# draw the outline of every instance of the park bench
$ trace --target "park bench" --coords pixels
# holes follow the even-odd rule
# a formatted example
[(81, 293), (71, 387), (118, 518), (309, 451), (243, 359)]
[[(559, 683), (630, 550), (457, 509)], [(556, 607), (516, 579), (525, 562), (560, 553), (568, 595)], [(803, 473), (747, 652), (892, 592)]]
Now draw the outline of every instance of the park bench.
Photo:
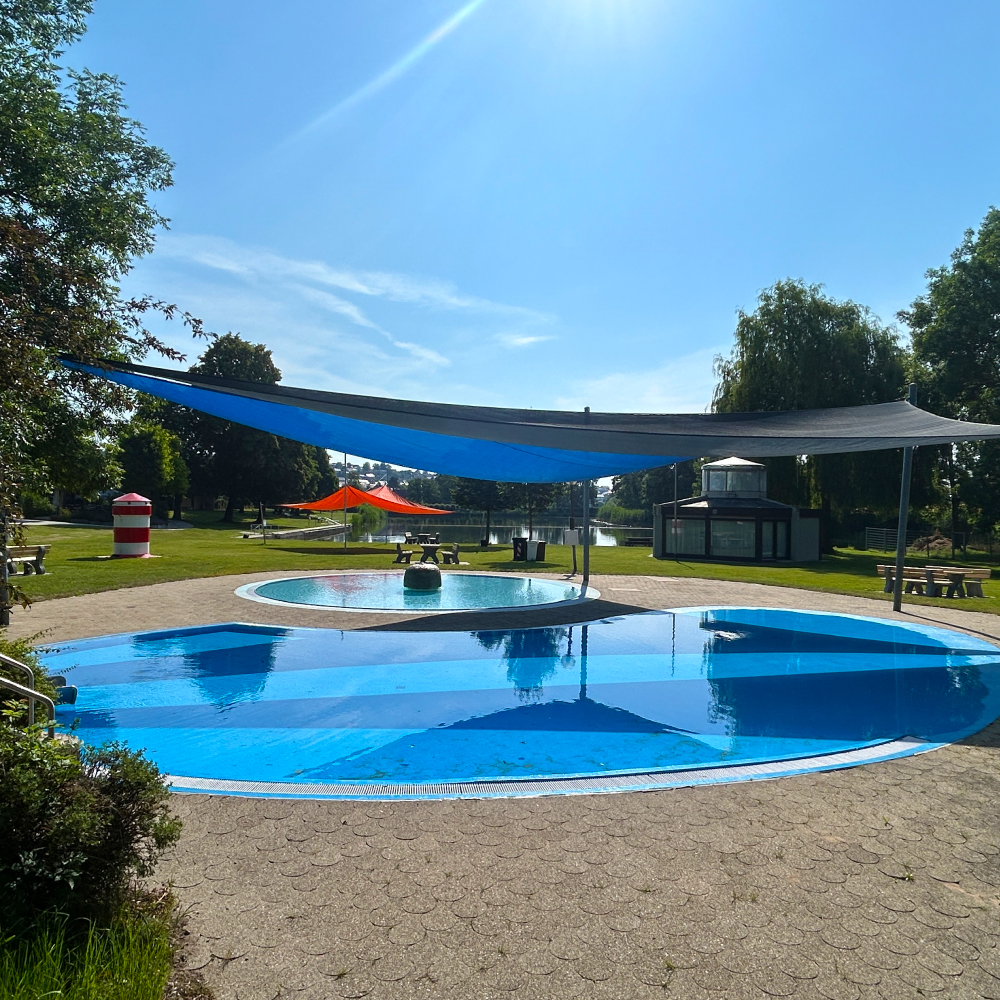
[(625, 546), (635, 546), (652, 547), (652, 540), (651, 536), (627, 536), (625, 540)]
[(8, 573), (16, 574), (18, 564), (23, 564), (23, 575), (29, 575), (33, 573), (43, 575), (46, 571), (44, 565), (44, 558), (51, 546), (45, 545), (26, 545), (24, 546), (11, 546), (6, 549), (7, 555)]
[[(925, 567), (904, 567), (902, 577), (905, 593), (933, 597), (983, 597), (982, 580), (990, 577), (990, 569), (975, 569), (964, 567), (927, 566)], [(884, 578), (884, 592), (892, 593), (896, 569), (893, 564), (878, 564), (878, 571)], [(946, 592), (942, 596), (942, 588)]]
[(454, 542), (450, 549), (447, 549), (442, 552), (442, 557), (444, 564), (450, 564), (459, 565), (459, 542)]
[(397, 542), (396, 545), (396, 557), (393, 561), (393, 564), (410, 564), (411, 556), (414, 554), (412, 550), (404, 550), (401, 544)]

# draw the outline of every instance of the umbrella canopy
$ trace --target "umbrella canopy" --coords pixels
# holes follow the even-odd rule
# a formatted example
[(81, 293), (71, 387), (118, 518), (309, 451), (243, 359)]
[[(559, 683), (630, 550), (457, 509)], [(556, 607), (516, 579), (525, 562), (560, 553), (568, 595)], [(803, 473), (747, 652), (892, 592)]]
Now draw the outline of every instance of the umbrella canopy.
[(64, 365), (226, 419), (310, 444), (397, 464), (470, 478), (524, 482), (560, 482), (592, 479), (662, 466), (687, 457), (740, 455), (750, 457), (843, 453), (1000, 438), (1000, 426), (946, 419), (903, 401), (872, 405), (782, 412), (682, 414), (589, 413), (455, 405), (352, 395), (253, 382), (102, 360), (99, 367), (64, 358)]
[(305, 503), (284, 503), (282, 507), (314, 511), (341, 511), (367, 504), (396, 514), (443, 515), (450, 511), (414, 504), (390, 490), (391, 498), (378, 494), (378, 490), (366, 491), (348, 485), (322, 499)]

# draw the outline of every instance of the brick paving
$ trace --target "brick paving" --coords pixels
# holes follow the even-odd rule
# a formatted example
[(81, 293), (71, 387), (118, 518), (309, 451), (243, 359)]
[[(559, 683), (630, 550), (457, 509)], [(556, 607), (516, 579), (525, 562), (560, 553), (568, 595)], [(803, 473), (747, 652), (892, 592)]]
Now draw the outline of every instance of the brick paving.
[[(202, 972), (221, 1000), (372, 998), (690, 998), (797, 997), (833, 1000), (1000, 997), (1000, 722), (972, 738), (932, 753), (845, 770), (763, 781), (652, 792), (468, 801), (363, 803), (178, 795), (174, 804), (186, 823), (182, 841), (160, 868), (189, 914), (183, 964)], [(231, 590), (252, 577), (183, 582), (42, 603), (14, 620), (21, 634), (49, 628), (49, 639), (235, 619), (333, 627), (479, 628), (481, 616), (439, 616), (421, 619), (289, 611), (234, 599)], [(786, 589), (708, 581), (618, 577), (595, 580), (604, 598), (591, 607), (603, 616), (648, 607), (729, 604), (796, 607), (893, 617), (886, 603)], [(949, 625), (1000, 641), (1000, 619), (983, 613), (920, 607), (902, 618)], [(517, 624), (552, 624), (535, 611)]]

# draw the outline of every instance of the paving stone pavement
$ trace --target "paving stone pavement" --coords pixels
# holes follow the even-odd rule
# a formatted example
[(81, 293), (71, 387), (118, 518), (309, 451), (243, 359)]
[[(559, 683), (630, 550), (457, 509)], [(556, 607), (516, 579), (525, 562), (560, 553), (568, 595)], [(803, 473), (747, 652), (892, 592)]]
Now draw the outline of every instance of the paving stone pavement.
[[(638, 793), (433, 802), (344, 802), (177, 795), (173, 803), (185, 822), (183, 838), (159, 870), (188, 912), (184, 965), (202, 972), (220, 1000), (455, 998), (679, 998), (799, 997), (832, 1000), (908, 1000), (919, 997), (1000, 999), (1000, 722), (973, 738), (931, 753), (844, 770), (762, 781)], [(231, 589), (253, 577), (229, 577), (43, 602), (14, 621), (22, 635), (44, 627), (53, 641), (106, 632), (238, 619), (334, 627), (483, 627), (473, 616), (411, 619), (291, 611), (238, 601)], [(596, 581), (605, 598), (591, 607), (602, 615), (643, 608), (709, 604), (758, 604), (894, 617), (886, 603), (786, 589), (698, 580), (619, 577)], [(912, 606), (902, 618), (957, 627), (998, 640), (1000, 620), (989, 614)], [(548, 624), (537, 613), (517, 618), (519, 624)]]
[(202, 971), (221, 1000), (375, 998), (708, 998), (795, 997), (833, 1000), (1000, 997), (1000, 838), (996, 806), (1000, 783), (1000, 723), (965, 743), (919, 756), (846, 770), (756, 782), (642, 793), (541, 797), (532, 799), (369, 803), (176, 796), (185, 827), (181, 844), (161, 868), (189, 913), (185, 966)]

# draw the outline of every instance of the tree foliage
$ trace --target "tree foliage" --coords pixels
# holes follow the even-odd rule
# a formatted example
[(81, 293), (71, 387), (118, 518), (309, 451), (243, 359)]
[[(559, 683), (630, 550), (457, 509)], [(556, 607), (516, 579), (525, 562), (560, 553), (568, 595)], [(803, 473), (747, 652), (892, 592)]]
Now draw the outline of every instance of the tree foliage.
[(496, 482), (467, 478), (459, 478), (455, 486), (452, 490), (452, 499), (457, 507), (473, 511), (482, 511), (485, 515), (485, 537), (489, 539), (491, 516), (493, 511), (501, 509), (503, 503), (501, 484)]
[[(894, 328), (885, 326), (864, 306), (827, 297), (820, 286), (785, 279), (762, 291), (753, 313), (739, 312), (731, 357), (716, 359), (717, 385), (712, 403), (716, 412), (773, 411), (872, 404), (901, 399), (905, 394), (907, 355)], [(819, 503), (826, 512), (864, 507), (876, 510), (891, 510), (898, 495), (898, 456), (875, 453), (811, 456), (803, 462), (795, 458), (767, 460), (771, 496), (794, 503)]]
[[(911, 329), (915, 368), (922, 406), (948, 416), (994, 423), (1000, 422), (1000, 211), (991, 207), (976, 231), (967, 230), (960, 245), (952, 252), (950, 264), (927, 271), (928, 291), (897, 317)], [(941, 449), (939, 478), (948, 495), (951, 521), (969, 517), (982, 530), (1000, 523), (1000, 445), (993, 441)]]
[(91, 5), (85, 0), (20, 0), (0, 5), (0, 368), (6, 381), (0, 399), (0, 505), (14, 510), (37, 460), (31, 445), (43, 435), (53, 400), (59, 400), (82, 419), (103, 425), (129, 408), (129, 392), (59, 365), (60, 353), (91, 361), (102, 357), (137, 358), (152, 348), (176, 357), (143, 327), (144, 314), (154, 309), (174, 316), (175, 308), (149, 299), (123, 300), (118, 283), (136, 258), (152, 249), (155, 228), (165, 221), (150, 203), (149, 194), (171, 185), (171, 161), (161, 149), (146, 142), (141, 125), (125, 116), (121, 82), (108, 74), (66, 71), (58, 64), (63, 48), (81, 37)]
[(500, 494), (504, 508), (523, 512), (527, 514), (529, 523), (529, 538), (533, 530), (534, 515), (547, 510), (566, 489), (566, 485), (561, 483), (501, 483)]
[[(190, 488), (195, 494), (227, 497), (226, 520), (232, 520), (234, 510), (245, 502), (269, 505), (312, 499), (334, 492), (339, 485), (325, 450), (149, 397), (143, 397), (139, 413), (147, 423), (154, 422), (178, 436), (185, 463), (190, 471)], [(251, 343), (236, 334), (217, 335), (190, 370), (197, 373), (271, 384), (279, 382), (282, 375), (265, 345)]]
[(128, 492), (134, 492), (150, 498), (155, 516), (166, 518), (169, 499), (186, 494), (189, 486), (189, 471), (182, 454), (182, 444), (178, 435), (158, 425), (140, 421), (130, 424), (120, 438), (122, 473), (122, 487)]

